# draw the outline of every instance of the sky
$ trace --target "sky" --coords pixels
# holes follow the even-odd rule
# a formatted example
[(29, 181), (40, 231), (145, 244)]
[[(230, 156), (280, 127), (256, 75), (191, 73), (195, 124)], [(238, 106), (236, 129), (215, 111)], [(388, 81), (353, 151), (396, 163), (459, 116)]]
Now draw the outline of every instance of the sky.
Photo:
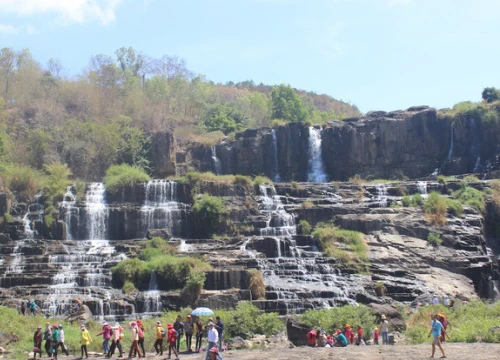
[(98, 54), (113, 55), (116, 49), (130, 46), (142, 53), (154, 57), (166, 55), (184, 58), (190, 70), (216, 82), (251, 80), (270, 85), (285, 83), (297, 88), (328, 95), (355, 105), (362, 111), (404, 109), (414, 105), (427, 105), (439, 108), (450, 107), (461, 100), (480, 101), (483, 87), (500, 87), (500, 45), (500, 0), (0, 0), (0, 47), (29, 48), (35, 58), (43, 65), (52, 57), (63, 62), (66, 76), (75, 76), (87, 68), (91, 56)]

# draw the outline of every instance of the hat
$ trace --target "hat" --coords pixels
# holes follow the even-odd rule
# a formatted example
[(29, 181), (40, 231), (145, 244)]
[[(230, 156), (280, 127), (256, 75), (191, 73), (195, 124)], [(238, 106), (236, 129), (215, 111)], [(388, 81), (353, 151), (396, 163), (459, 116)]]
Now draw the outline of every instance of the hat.
[(190, 319), (191, 317), (191, 315), (188, 315), (185, 317)]
[(80, 327), (80, 329), (85, 329), (85, 325), (82, 324)]
[(57, 329), (58, 328), (58, 324), (52, 324), (52, 327)]
[(58, 328), (61, 329), (63, 328), (63, 325), (62, 324), (58, 324)]
[(339, 334), (343, 333), (342, 332), (342, 330), (341, 329), (337, 329), (336, 333)]
[(118, 329), (119, 327), (119, 325), (115, 324), (110, 328), (114, 329)]
[(214, 347), (213, 346), (210, 350), (210, 352), (217, 353), (218, 353), (218, 348)]
[(158, 320), (157, 322), (156, 320), (156, 324), (160, 324), (162, 323)]
[(37, 329), (41, 329), (42, 327), (40, 324), (37, 328)]
[(381, 316), (382, 321), (383, 320), (387, 319), (386, 318), (386, 317), (383, 313)]
[(440, 312), (438, 315), (441, 317), (445, 317), (445, 316), (444, 312)]
[(138, 326), (137, 325), (137, 322), (133, 321), (132, 320), (129, 324), (129, 326), (134, 327)]
[(378, 331), (378, 327), (377, 329), (376, 325), (373, 329), (376, 331)]
[(351, 327), (350, 324), (347, 323), (345, 326), (346, 328), (350, 328)]
[(172, 329), (173, 327), (173, 325), (172, 324), (168, 324), (167, 327), (168, 329)]
[(135, 321), (138, 323), (136, 324), (142, 324), (142, 321), (140, 320)]
[(104, 325), (108, 325), (109, 324), (105, 321), (104, 321), (100, 324)]

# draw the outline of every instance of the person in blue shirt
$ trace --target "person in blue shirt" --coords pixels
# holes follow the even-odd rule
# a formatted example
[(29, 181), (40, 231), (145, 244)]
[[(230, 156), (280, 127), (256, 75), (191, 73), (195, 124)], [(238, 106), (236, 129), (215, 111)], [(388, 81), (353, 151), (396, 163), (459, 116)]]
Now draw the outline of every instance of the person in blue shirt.
[(436, 313), (432, 315), (431, 331), (430, 329), (429, 336), (433, 335), (431, 336), (433, 337), (432, 348), (432, 353), (430, 357), (430, 358), (434, 358), (435, 351), (436, 345), (438, 346), (442, 354), (441, 358), (446, 358), (445, 352), (444, 351), (441, 345), (440, 339), (441, 333), (445, 331), (442, 324), (438, 319), (438, 314)]
[(346, 347), (348, 344), (347, 338), (346, 338), (341, 329), (337, 329), (334, 346), (337, 347)]

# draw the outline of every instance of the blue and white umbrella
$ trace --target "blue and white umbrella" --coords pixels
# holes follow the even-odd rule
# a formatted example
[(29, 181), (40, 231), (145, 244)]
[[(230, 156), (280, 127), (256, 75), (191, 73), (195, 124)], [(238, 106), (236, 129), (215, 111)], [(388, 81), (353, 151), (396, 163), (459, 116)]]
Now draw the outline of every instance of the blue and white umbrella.
[(204, 316), (213, 315), (214, 313), (211, 309), (204, 307), (199, 307), (192, 311), (191, 315), (196, 316)]

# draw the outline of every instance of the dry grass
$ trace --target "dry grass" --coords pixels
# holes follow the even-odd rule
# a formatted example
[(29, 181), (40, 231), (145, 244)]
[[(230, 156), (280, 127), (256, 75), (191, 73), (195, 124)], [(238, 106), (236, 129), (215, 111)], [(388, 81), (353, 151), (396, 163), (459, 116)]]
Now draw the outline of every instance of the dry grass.
[(265, 298), (265, 292), (266, 286), (261, 272), (256, 269), (249, 269), (248, 272), (250, 279), (249, 284), (249, 288), (251, 292), (253, 300), (254, 299), (261, 299)]

